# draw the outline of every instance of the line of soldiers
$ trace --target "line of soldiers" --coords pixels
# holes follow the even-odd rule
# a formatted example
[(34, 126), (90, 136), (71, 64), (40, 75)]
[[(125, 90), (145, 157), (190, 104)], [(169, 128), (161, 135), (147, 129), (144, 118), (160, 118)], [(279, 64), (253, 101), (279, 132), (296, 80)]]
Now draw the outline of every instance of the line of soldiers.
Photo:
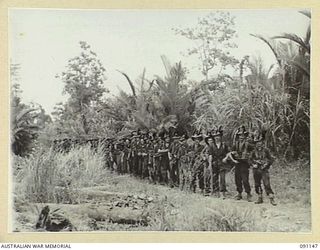
[[(226, 173), (233, 169), (235, 173), (235, 182), (238, 193), (235, 198), (240, 201), (244, 190), (246, 194), (246, 199), (250, 202), (252, 201), (251, 188), (249, 181), (249, 170), (252, 166), (255, 185), (255, 190), (258, 196), (257, 204), (263, 203), (262, 188), (263, 183), (265, 191), (272, 205), (276, 205), (273, 192), (270, 183), (269, 169), (273, 161), (272, 157), (264, 142), (264, 135), (256, 132), (255, 136), (250, 136), (243, 125), (236, 131), (234, 144), (229, 148), (223, 140), (223, 131), (221, 126), (204, 135), (199, 133), (192, 135), (191, 140), (185, 135), (179, 137), (176, 133), (171, 137), (166, 134), (159, 136), (153, 132), (133, 131), (130, 136), (123, 137), (117, 140), (109, 138), (103, 139), (92, 139), (83, 143), (90, 143), (93, 148), (97, 148), (100, 143), (104, 146), (106, 159), (106, 166), (107, 168), (120, 174), (130, 174), (144, 179), (147, 178), (152, 183), (166, 184), (172, 187), (178, 187), (182, 190), (188, 190), (195, 193), (198, 190), (206, 196), (213, 196), (226, 198)], [(66, 151), (75, 143), (80, 144), (82, 143), (78, 140), (63, 139), (62, 143), (57, 141), (54, 145), (56, 149)]]

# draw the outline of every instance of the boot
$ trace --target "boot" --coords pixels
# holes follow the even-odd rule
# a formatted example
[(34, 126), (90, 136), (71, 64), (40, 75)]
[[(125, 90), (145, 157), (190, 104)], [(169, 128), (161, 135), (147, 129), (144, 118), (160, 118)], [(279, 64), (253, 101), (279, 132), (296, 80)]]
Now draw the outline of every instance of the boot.
[(252, 195), (249, 193), (247, 193), (247, 200), (248, 202), (252, 202)]
[(269, 195), (270, 203), (271, 204), (274, 206), (276, 206), (277, 205), (275, 201), (274, 200), (274, 195), (272, 194)]
[(262, 204), (263, 203), (263, 199), (262, 194), (259, 194), (258, 199), (255, 203), (256, 204)]
[(242, 197), (241, 193), (238, 193), (235, 198), (237, 200), (241, 200), (242, 198)]
[(224, 190), (222, 193), (221, 191), (221, 196), (223, 200), (226, 199), (226, 192)]

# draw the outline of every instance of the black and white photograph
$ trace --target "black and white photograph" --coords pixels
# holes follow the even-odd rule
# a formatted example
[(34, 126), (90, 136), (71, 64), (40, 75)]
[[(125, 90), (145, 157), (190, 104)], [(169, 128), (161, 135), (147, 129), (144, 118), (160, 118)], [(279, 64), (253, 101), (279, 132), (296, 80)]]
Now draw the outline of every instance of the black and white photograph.
[(10, 201), (8, 222), (12, 233), (34, 232), (100, 232), (115, 231), (259, 232), (312, 233), (311, 223), (310, 115), (311, 9), (74, 9), (10, 8), (8, 14), (10, 97)]

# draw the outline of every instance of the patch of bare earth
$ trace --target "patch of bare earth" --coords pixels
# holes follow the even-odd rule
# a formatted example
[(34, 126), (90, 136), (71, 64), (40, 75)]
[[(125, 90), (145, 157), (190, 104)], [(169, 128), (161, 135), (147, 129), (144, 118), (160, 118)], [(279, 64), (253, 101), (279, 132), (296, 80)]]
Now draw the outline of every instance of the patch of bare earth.
[(233, 200), (234, 191), (229, 188), (232, 193), (225, 199), (210, 197), (205, 197), (200, 194), (195, 194), (161, 185), (150, 184), (147, 180), (140, 180), (128, 175), (115, 175), (110, 173), (107, 185), (98, 186), (77, 190), (79, 199), (71, 204), (48, 204), (30, 203), (22, 201), (16, 201), (15, 207), (13, 231), (37, 231), (35, 227), (40, 211), (45, 205), (49, 205), (51, 211), (56, 210), (71, 222), (76, 231), (122, 231), (126, 230), (133, 231), (139, 230), (154, 231), (160, 230), (193, 231), (203, 230), (216, 231), (251, 231), (274, 232), (309, 232), (311, 228), (311, 213), (310, 204), (284, 202), (277, 200), (278, 206), (272, 206), (265, 197), (265, 203), (259, 205), (244, 200), (238, 201)]

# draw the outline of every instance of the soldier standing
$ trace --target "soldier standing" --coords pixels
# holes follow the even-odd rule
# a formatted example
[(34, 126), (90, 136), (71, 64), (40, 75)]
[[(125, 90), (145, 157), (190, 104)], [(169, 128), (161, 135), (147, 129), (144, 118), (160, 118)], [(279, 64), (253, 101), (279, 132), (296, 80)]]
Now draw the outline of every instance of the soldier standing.
[[(223, 133), (223, 132), (221, 125), (213, 135), (214, 139), (214, 146), (213, 173), (213, 177), (214, 175), (213, 182), (214, 180), (213, 186), (215, 191), (220, 191), (222, 195), (223, 199), (225, 199), (227, 190), (226, 187), (226, 178), (225, 180), (227, 169), (228, 171), (228, 166), (225, 162), (224, 160), (226, 156), (228, 153), (228, 148), (226, 144), (222, 141)], [(217, 187), (218, 185), (218, 190), (216, 189)]]
[(154, 155), (155, 171), (155, 179), (158, 183), (162, 182), (161, 168), (162, 154), (159, 152), (160, 150), (163, 146), (163, 142), (160, 137), (158, 137), (155, 144), (154, 145), (155, 157)]
[(130, 169), (129, 164), (130, 164), (129, 160), (130, 152), (130, 140), (131, 139), (127, 138), (126, 137), (123, 149), (123, 163), (124, 167), (123, 168), (125, 173), (130, 173)]
[(148, 155), (148, 175), (150, 183), (155, 183), (156, 179), (155, 178), (155, 159), (156, 147), (156, 143), (155, 138), (151, 135), (149, 133), (149, 142), (147, 147)]
[(149, 143), (147, 138), (145, 137), (143, 137), (143, 142), (140, 148), (141, 158), (141, 177), (144, 178), (148, 177), (148, 143)]
[(183, 190), (186, 185), (188, 181), (188, 149), (187, 151), (188, 146), (186, 140), (186, 136), (184, 135), (180, 137), (179, 144), (180, 142), (177, 154), (177, 158), (179, 159), (178, 165), (179, 173), (179, 184), (180, 190)]
[(135, 176), (138, 176), (139, 159), (138, 153), (139, 149), (139, 136), (137, 135), (135, 135), (135, 140), (133, 145), (133, 149), (132, 153), (133, 157), (133, 172)]
[(208, 196), (213, 193), (214, 186), (213, 179), (213, 171), (212, 167), (213, 167), (212, 163), (213, 159), (213, 152), (214, 154), (213, 147), (213, 138), (210, 132), (205, 138), (206, 144), (207, 144), (206, 149), (206, 157), (207, 161), (204, 167), (204, 195), (207, 196)]
[(177, 133), (172, 137), (173, 141), (170, 146), (169, 151), (171, 160), (170, 158), (170, 162), (170, 183), (171, 187), (180, 185), (179, 184), (179, 180), (178, 165), (179, 158), (177, 156), (178, 151), (179, 147), (179, 140), (180, 138)]
[(169, 161), (169, 155), (170, 139), (166, 134), (160, 144), (160, 146), (158, 150), (158, 152), (160, 155), (160, 167), (159, 165), (160, 171), (160, 178), (159, 178), (161, 183), (168, 183)]
[(264, 144), (264, 135), (259, 135), (254, 141), (255, 145), (255, 149), (252, 151), (250, 159), (253, 167), (253, 174), (255, 185), (255, 190), (258, 196), (258, 200), (254, 203), (259, 204), (263, 203), (263, 198), (262, 191), (261, 182), (263, 182), (264, 188), (266, 193), (270, 200), (270, 202), (274, 207), (276, 204), (274, 198), (274, 193), (271, 187), (270, 181), (269, 170), (273, 162), (273, 160), (269, 150)]
[(121, 149), (122, 145), (121, 140), (119, 140), (114, 144), (113, 155), (113, 160), (115, 164), (114, 165), (114, 170), (118, 172), (119, 173), (121, 173), (121, 167), (122, 147)]
[(202, 135), (198, 134), (198, 135), (193, 136), (194, 142), (193, 148), (192, 148), (194, 152), (194, 159), (192, 160), (193, 166), (192, 164), (191, 175), (191, 182), (190, 187), (191, 191), (195, 193), (196, 191), (196, 180), (198, 180), (199, 186), (200, 191), (203, 192), (204, 190), (204, 183), (203, 174), (204, 166), (206, 159), (204, 155), (204, 151), (205, 147), (200, 143), (203, 139)]
[(108, 149), (109, 147), (108, 154), (109, 152), (108, 163), (109, 167), (111, 171), (114, 171), (114, 161), (115, 163), (114, 154), (114, 143), (111, 139), (109, 142)]
[(235, 167), (235, 181), (238, 193), (236, 197), (237, 201), (242, 199), (242, 195), (243, 187), (247, 195), (247, 199), (250, 203), (252, 201), (251, 188), (249, 182), (249, 164), (248, 160), (249, 156), (249, 145), (246, 140), (248, 136), (248, 132), (246, 131), (245, 126), (241, 126), (238, 130), (236, 134), (236, 138), (235, 142), (233, 146), (233, 150), (231, 153), (229, 158), (232, 159), (233, 164)]

